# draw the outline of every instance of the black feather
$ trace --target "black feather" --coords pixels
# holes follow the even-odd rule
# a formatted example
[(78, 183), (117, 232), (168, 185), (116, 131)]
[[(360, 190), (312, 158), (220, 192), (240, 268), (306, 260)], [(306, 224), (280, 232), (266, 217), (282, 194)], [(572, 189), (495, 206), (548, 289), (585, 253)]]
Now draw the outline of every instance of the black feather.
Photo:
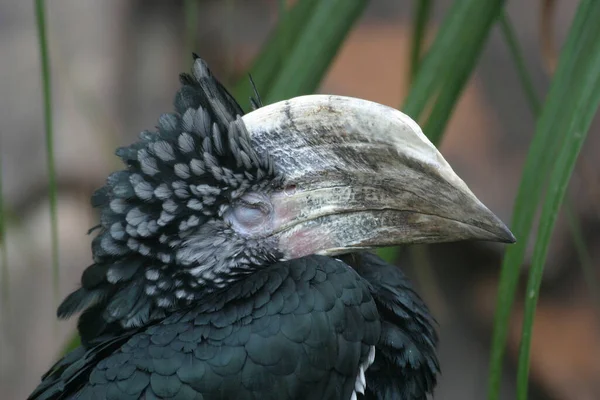
[(367, 387), (364, 399), (373, 400), (395, 399), (412, 400), (426, 400), (428, 395), (432, 393), (436, 383), (436, 377), (440, 370), (436, 352), (438, 338), (434, 328), (435, 323), (426, 305), (414, 290), (408, 279), (398, 267), (388, 264), (376, 255), (364, 252), (342, 256), (343, 260), (355, 268), (360, 275), (371, 284), (371, 293), (375, 301), (382, 323), (382, 333), (376, 349), (375, 363), (366, 371)]
[(106, 282), (106, 275), (110, 267), (110, 264), (93, 264), (85, 269), (82, 275), (81, 282), (83, 288), (89, 289), (93, 289)]
[(66, 297), (57, 309), (57, 317), (63, 319), (69, 318), (70, 316), (102, 301), (107, 297), (106, 290), (98, 289), (89, 290), (84, 288), (80, 288)]

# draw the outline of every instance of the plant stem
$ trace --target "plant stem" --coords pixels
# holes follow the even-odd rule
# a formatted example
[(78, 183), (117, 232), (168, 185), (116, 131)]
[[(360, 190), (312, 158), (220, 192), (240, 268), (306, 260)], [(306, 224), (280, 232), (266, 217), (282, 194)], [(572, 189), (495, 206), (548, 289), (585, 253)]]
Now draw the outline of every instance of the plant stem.
[[(570, 231), (589, 292), (595, 307), (598, 309), (598, 314), (600, 317), (600, 285), (596, 276), (590, 254), (585, 242), (578, 216), (574, 210), (573, 201), (568, 195), (564, 202), (564, 208)], [(517, 40), (513, 26), (507, 13), (505, 11), (500, 18), (501, 29), (515, 63), (521, 84), (533, 115), (537, 118), (541, 107), (541, 102), (535, 92), (533, 81), (524, 61), (523, 53)]]
[(196, 41), (198, 22), (198, 12), (199, 14), (198, 0), (185, 0), (184, 7), (185, 33), (185, 37), (186, 43), (185, 47), (186, 51), (184, 57), (185, 65), (189, 64), (189, 61), (192, 53), (196, 51)]
[(4, 205), (3, 190), (3, 185), (2, 160), (0, 157), (0, 247), (1, 257), (0, 261), (1, 267), (1, 274), (0, 278), (2, 282), (1, 291), (2, 289), (2, 304), (6, 307), (8, 306), (9, 292), (10, 287), (9, 282), (8, 257), (7, 248), (6, 228), (7, 222), (6, 213)]
[(504, 11), (500, 16), (499, 20), (501, 30), (513, 59), (523, 89), (530, 106), (532, 113), (537, 117), (540, 111), (541, 103), (536, 94), (531, 76), (528, 71), (524, 60), (523, 53), (518, 42), (514, 28), (506, 11)]
[(410, 58), (410, 80), (412, 81), (416, 75), (419, 65), (422, 52), (423, 40), (425, 36), (427, 26), (431, 13), (433, 2), (432, 0), (415, 0), (416, 16), (413, 26), (412, 44)]
[(47, 156), (47, 164), (49, 191), (51, 238), (52, 266), (52, 279), (55, 296), (58, 297), (59, 291), (59, 252), (58, 231), (57, 208), (57, 189), (54, 150), (52, 110), (52, 100), (49, 53), (47, 35), (45, 5), (43, 0), (34, 0), (40, 52), (42, 77), (45, 131)]

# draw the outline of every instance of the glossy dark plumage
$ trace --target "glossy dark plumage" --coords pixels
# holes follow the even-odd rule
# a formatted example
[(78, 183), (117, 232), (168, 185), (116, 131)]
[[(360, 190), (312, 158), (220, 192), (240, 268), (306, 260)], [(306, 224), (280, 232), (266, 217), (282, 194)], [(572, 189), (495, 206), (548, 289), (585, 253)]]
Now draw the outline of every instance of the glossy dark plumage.
[(352, 266), (371, 286), (371, 293), (377, 306), (382, 325), (382, 330), (377, 346), (375, 361), (366, 372), (367, 383), (365, 399), (407, 399), (412, 400), (425, 399), (427, 393), (432, 393), (436, 383), (436, 377), (440, 370), (436, 354), (437, 336), (433, 326), (433, 320), (427, 307), (415, 291), (407, 277), (396, 267), (386, 263), (372, 253), (349, 254), (342, 259)]
[(342, 263), (323, 256), (311, 256), (302, 259), (277, 264), (256, 273), (250, 279), (236, 283), (222, 293), (217, 293), (204, 299), (201, 305), (175, 313), (147, 327), (93, 343), (85, 355), (78, 349), (55, 367), (56, 372), (47, 377), (32, 399), (63, 398), (60, 389), (66, 394), (81, 391), (81, 398), (131, 398), (226, 399), (260, 399), (349, 398), (353, 389), (358, 364), (366, 359), (370, 346), (375, 344), (380, 333), (380, 324), (375, 304), (369, 292), (368, 283), (360, 278), (357, 273)]
[[(51, 369), (29, 399), (49, 400), (54, 399), (352, 399), (360, 370), (369, 367), (372, 347), (376, 346), (374, 363), (367, 369), (365, 398), (419, 400), (432, 392), (439, 369), (435, 353), (436, 335), (427, 309), (400, 270), (365, 252), (337, 258), (313, 256), (282, 262), (272, 244), (248, 240), (235, 234), (223, 220), (233, 202), (247, 190), (268, 193), (281, 182), (267, 154), (256, 153), (244, 131), (232, 131), (229, 124), (243, 111), (198, 58), (192, 75), (181, 75), (182, 88), (175, 98), (176, 113), (161, 116), (156, 132), (142, 132), (139, 142), (117, 151), (127, 168), (110, 176), (105, 187), (95, 193), (91, 202), (101, 210), (99, 233), (92, 244), (94, 263), (82, 275), (82, 287), (64, 300), (57, 313), (63, 318), (83, 310), (78, 326), (84, 345), (68, 354)], [(211, 268), (196, 269), (198, 262)]]

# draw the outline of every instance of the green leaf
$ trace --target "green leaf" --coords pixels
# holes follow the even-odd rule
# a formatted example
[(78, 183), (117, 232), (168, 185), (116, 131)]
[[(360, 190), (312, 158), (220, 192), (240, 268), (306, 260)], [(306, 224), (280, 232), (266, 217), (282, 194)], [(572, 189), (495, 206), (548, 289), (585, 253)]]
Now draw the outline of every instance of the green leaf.
[(347, 35), (367, 4), (367, 0), (330, 0), (320, 2), (316, 5), (304, 29), (298, 38), (294, 47), (289, 49), (281, 68), (269, 91), (264, 97), (267, 103), (270, 103), (300, 95), (312, 93), (317, 88)]
[(579, 217), (576, 213), (573, 205), (568, 196), (565, 200), (564, 209), (565, 213), (572, 235), (574, 246), (584, 275), (584, 279), (587, 285), (593, 305), (596, 309), (598, 316), (600, 316), (600, 284), (598, 276), (596, 274), (596, 268), (589, 249), (586, 244), (585, 237), (580, 222)]
[(6, 210), (4, 205), (3, 188), (3, 175), (2, 160), (0, 157), (0, 254), (0, 263), (1, 297), (3, 306), (8, 307), (9, 291), (10, 287), (9, 282), (8, 258), (6, 232), (7, 219)]
[[(445, 93), (437, 115), (443, 119), (435, 129), (445, 126), (443, 109), (452, 109), (482, 50), (494, 22), (501, 13), (505, 0), (457, 0), (452, 5), (442, 23), (435, 39), (420, 65), (418, 72), (403, 106), (403, 111), (418, 121), (430, 100), (446, 85), (450, 85), (445, 89)], [(458, 77), (460, 82), (453, 84), (448, 83)], [(430, 134), (425, 130), (426, 135)]]
[[(249, 71), (260, 90), (262, 98), (267, 103), (314, 92), (318, 87), (341, 45), (367, 4), (367, 0), (331, 0), (319, 2), (318, 0), (302, 0), (286, 11)], [(240, 101), (251, 96), (253, 92), (247, 78), (243, 77), (233, 91), (234, 96)]]
[[(592, 258), (589, 250), (586, 244), (584, 235), (579, 218), (574, 209), (572, 198), (568, 197), (564, 201), (564, 208), (565, 214), (576, 251), (592, 301), (597, 310), (599, 316), (600, 314), (600, 284), (596, 276)], [(504, 12), (500, 20), (500, 24), (505, 41), (506, 41), (517, 70), (521, 84), (533, 115), (537, 118), (541, 107), (540, 102), (535, 92), (532, 78), (526, 66), (521, 48), (516, 38), (516, 35), (508, 14)]]
[(41, 62), (45, 129), (47, 162), (49, 194), (51, 226), (52, 276), (55, 297), (58, 297), (59, 289), (59, 255), (58, 232), (57, 207), (57, 194), (56, 173), (54, 157), (54, 144), (52, 114), (52, 97), (51, 86), (50, 65), (46, 26), (45, 7), (43, 0), (34, 0)]
[[(561, 150), (559, 157), (561, 168), (569, 168), (570, 157), (575, 157), (579, 149), (569, 138), (573, 138), (573, 133), (578, 129), (577, 134), (582, 135), (587, 129), (586, 120), (579, 120), (580, 125), (572, 125), (573, 118), (582, 118), (581, 100), (589, 101), (588, 107), (597, 106), (586, 92), (594, 88), (595, 83), (591, 68), (594, 55), (592, 26), (596, 26), (592, 16), (598, 17), (597, 10), (600, 3), (585, 0), (581, 3), (560, 58), (559, 65), (536, 128), (536, 132), (530, 147), (513, 212), (512, 230), (518, 240), (517, 244), (509, 247), (503, 263), (499, 285), (492, 346), (488, 399), (495, 400), (499, 398), (503, 356), (509, 325), (510, 312), (513, 304), (520, 270), (536, 210), (552, 167), (557, 164), (557, 150)], [(563, 178), (562, 173), (568, 172), (567, 180), (571, 171), (562, 171), (561, 174), (553, 171), (551, 185), (556, 191), (549, 191), (549, 201), (562, 200), (562, 194), (556, 184)], [(538, 237), (536, 263), (542, 262), (542, 266), (536, 268), (532, 267), (532, 274), (538, 274), (543, 266), (542, 256), (546, 253), (542, 245), (548, 233), (541, 230)], [(554, 224), (546, 206), (546, 212), (542, 220), (545, 229), (551, 229)], [(534, 290), (532, 300), (534, 305), (538, 293)], [(567, 147), (573, 154), (562, 155)], [(531, 285), (536, 286), (536, 282), (532, 280)], [(527, 343), (528, 337), (522, 338)]]
[(531, 76), (528, 72), (523, 55), (514, 30), (513, 26), (507, 13), (503, 11), (499, 21), (502, 32), (514, 62), (525, 95), (533, 114), (537, 119), (540, 109), (540, 102), (536, 94)]
[[(525, 298), (524, 316), (519, 355), (517, 378), (517, 400), (526, 400), (527, 398), (531, 338), (538, 296), (551, 235), (579, 153), (587, 135), (591, 123), (600, 103), (600, 46), (597, 39), (600, 35), (600, 25), (596, 23), (600, 17), (600, 2), (593, 0), (580, 2), (578, 13), (585, 13), (588, 20), (581, 27), (574, 25), (569, 34), (577, 37), (576, 50), (585, 57), (570, 58), (563, 62), (570, 54), (562, 54), (555, 80), (563, 79), (569, 82), (561, 96), (562, 103), (561, 112), (556, 114), (542, 113), (539, 125), (543, 123), (545, 118), (554, 121), (550, 128), (552, 136), (559, 143), (558, 154), (552, 164), (549, 186), (542, 211)], [(567, 63), (573, 63), (573, 73), (566, 76), (563, 75)]]
[(431, 112), (428, 117), (423, 129), (426, 134), (433, 144), (439, 145), (450, 117), (477, 63), (478, 55), (473, 53), (470, 56), (460, 57), (456, 67), (455, 73), (451, 79), (449, 79), (444, 83)]
[(279, 0), (278, 3), (278, 13), (280, 17), (284, 16), (286, 12), (287, 8), (287, 0)]
[[(280, 15), (281, 18), (256, 58), (248, 72), (253, 78), (260, 90), (261, 95), (265, 98), (269, 93), (273, 83), (283, 65), (287, 54), (297, 43), (299, 38), (313, 14), (315, 7), (318, 3), (318, 0), (300, 0), (291, 8), (286, 10), (286, 12)], [(253, 95), (253, 91), (249, 81), (244, 75), (235, 86), (232, 92), (235, 98), (243, 105), (248, 98)]]
[[(596, 276), (592, 258), (589, 250), (586, 244), (579, 217), (575, 212), (572, 199), (568, 196), (564, 201), (564, 209), (566, 217), (580, 264), (585, 277), (585, 281), (595, 306), (600, 316), (600, 284)], [(504, 38), (507, 43), (518, 73), (522, 88), (527, 99), (533, 115), (537, 118), (541, 107), (540, 101), (536, 95), (531, 75), (527, 69), (523, 55), (511, 22), (508, 13), (504, 12), (500, 20), (500, 24)]]
[(199, 1), (200, 0), (185, 0), (183, 5), (184, 9), (185, 23), (185, 48), (186, 50), (184, 59), (187, 65), (189, 61), (191, 54), (196, 51), (196, 39), (198, 32)]
[(63, 355), (75, 349), (81, 345), (81, 341), (80, 337), (76, 332), (68, 341), (64, 346), (61, 353)]
[(415, 20), (413, 24), (413, 29), (410, 60), (410, 76), (412, 82), (419, 68), (420, 60), (422, 51), (423, 41), (427, 32), (426, 30), (433, 6), (433, 0), (414, 0), (416, 11), (415, 16)]

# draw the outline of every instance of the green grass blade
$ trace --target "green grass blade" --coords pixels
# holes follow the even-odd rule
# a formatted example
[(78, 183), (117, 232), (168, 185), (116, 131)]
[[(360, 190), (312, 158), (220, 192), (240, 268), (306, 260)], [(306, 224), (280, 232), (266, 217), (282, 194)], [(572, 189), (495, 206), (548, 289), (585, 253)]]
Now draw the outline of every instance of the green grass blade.
[(287, 6), (287, 0), (279, 0), (278, 3), (278, 13), (280, 20), (284, 17), (286, 12)]
[[(565, 200), (565, 213), (576, 251), (592, 300), (600, 316), (600, 285), (596, 276), (590, 253), (587, 247), (578, 216), (575, 212), (572, 199), (568, 196)], [(516, 67), (521, 84), (533, 115), (537, 118), (540, 108), (541, 103), (535, 92), (533, 81), (524, 61), (523, 53), (517, 40), (513, 26), (506, 11), (501, 17), (500, 24), (502, 32)]]
[(0, 266), (1, 294), (2, 304), (6, 307), (8, 304), (10, 287), (9, 282), (8, 255), (7, 249), (6, 228), (7, 223), (6, 212), (4, 205), (3, 188), (3, 177), (2, 160), (0, 157), (0, 254), (1, 252), (0, 261)]
[[(586, 57), (568, 60), (575, 63), (573, 76), (564, 77), (571, 82), (562, 97), (566, 109), (558, 117), (555, 126), (566, 131), (559, 140), (560, 145), (558, 155), (553, 164), (548, 191), (543, 208), (527, 287), (517, 375), (517, 400), (527, 400), (529, 376), (530, 346), (536, 307), (548, 248), (555, 223), (575, 164), (591, 123), (600, 103), (600, 46), (597, 40), (600, 34), (600, 25), (595, 23), (600, 17), (600, 3), (592, 0), (580, 2), (580, 9), (593, 16), (582, 28), (577, 45)], [(555, 79), (562, 79), (560, 66)]]
[[(292, 7), (287, 9), (285, 13), (280, 14), (281, 18), (256, 58), (248, 72), (251, 74), (258, 87), (263, 98), (267, 97), (274, 82), (285, 61), (288, 52), (294, 47), (312, 15), (314, 10), (318, 3), (318, 0), (300, 0)], [(249, 103), (244, 101), (254, 94), (247, 76), (243, 76), (235, 86), (232, 92), (235, 98), (244, 106)]]
[(280, 71), (270, 90), (265, 97), (267, 104), (299, 95), (312, 93), (319, 85), (327, 69), (333, 60), (345, 38), (367, 4), (367, 0), (331, 0), (318, 3), (294, 47), (289, 51)]
[[(432, 45), (420, 64), (418, 72), (403, 106), (403, 111), (415, 119), (419, 119), (429, 101), (435, 96), (445, 83), (453, 80), (464, 66), (470, 66), (471, 62), (460, 59), (464, 57), (471, 58), (476, 60), (479, 56), (495, 20), (499, 15), (505, 2), (504, 0), (457, 0), (453, 4), (445, 17)], [(449, 89), (450, 92), (461, 93), (455, 89)], [(451, 98), (450, 93), (445, 98)]]
[[(454, 46), (455, 48), (449, 56), (450, 59), (454, 59), (446, 69), (451, 69), (452, 75), (443, 82), (435, 103), (424, 127), (424, 132), (433, 143), (438, 145), (442, 138), (444, 131), (461, 94), (465, 87), (476, 65), (487, 38), (487, 34), (479, 35), (474, 35), (468, 29), (460, 39), (460, 46)], [(482, 8), (479, 12), (487, 16), (486, 23), (481, 25), (481, 29), (488, 29), (484, 32), (488, 33), (492, 26), (495, 20), (503, 14), (501, 1), (497, 3), (495, 8), (488, 9), (489, 4), (479, 3)], [(406, 109), (410, 108), (411, 104), (407, 102)], [(452, 14), (454, 18), (458, 18), (456, 14)]]
[(512, 57), (520, 80), (521, 85), (532, 112), (536, 117), (539, 113), (540, 109), (540, 102), (535, 92), (533, 82), (528, 72), (521, 48), (518, 42), (514, 28), (507, 13), (503, 12), (500, 17), (499, 21), (501, 30)]
[(423, 41), (426, 34), (426, 30), (433, 6), (433, 0), (415, 0), (416, 16), (413, 25), (413, 29), (411, 49), (410, 60), (410, 75), (411, 81), (414, 79), (419, 68), (420, 60), (422, 52)]
[[(451, 115), (468, 81), (477, 62), (483, 43), (479, 43), (479, 40), (469, 40), (460, 44), (465, 48), (464, 54), (459, 54), (457, 63), (455, 65), (455, 71), (451, 79), (447, 80), (443, 85), (425, 125), (423, 130), (433, 144), (438, 145), (441, 141), (444, 132)], [(479, 50), (474, 52), (468, 51), (469, 48)]]
[(190, 55), (196, 51), (196, 40), (198, 32), (199, 3), (199, 0), (185, 0), (184, 5), (185, 33), (185, 49), (186, 49), (185, 53), (184, 58), (186, 65), (189, 63)]
[(399, 248), (391, 247), (384, 247), (386, 248), (381, 248), (377, 250), (377, 255), (387, 262), (392, 263), (397, 259), (399, 252)]
[(81, 345), (81, 341), (80, 337), (78, 333), (75, 333), (66, 343), (63, 347), (61, 353), (63, 355), (75, 349)]
[(49, 195), (51, 226), (52, 278), (55, 296), (58, 296), (59, 290), (59, 253), (58, 232), (57, 209), (57, 193), (56, 174), (54, 156), (53, 122), (52, 119), (52, 100), (50, 66), (45, 11), (45, 5), (43, 0), (34, 0), (41, 61), (45, 129), (47, 160)]
[(585, 281), (588, 287), (593, 305), (595, 307), (598, 314), (600, 317), (600, 284), (596, 272), (594, 262), (588, 248), (587, 247), (579, 219), (575, 212), (572, 202), (568, 202), (569, 198), (565, 199), (565, 213), (573, 236), (573, 240), (578, 257), (580, 261)]
[(550, 170), (564, 133), (559, 126), (559, 118), (566, 116), (572, 110), (565, 100), (575, 75), (575, 62), (581, 53), (580, 38), (589, 16), (584, 10), (590, 3), (584, 0), (578, 11), (563, 49), (556, 75), (553, 81), (534, 135), (526, 161), (514, 208), (511, 228), (518, 240), (516, 244), (509, 247), (505, 255), (500, 277), (492, 343), (488, 392), (488, 400), (497, 400), (499, 396), (504, 353), (509, 326), (510, 315), (518, 282), (519, 273), (538, 204)]
[[(283, 29), (281, 33), (280, 39), (278, 43), (279, 45), (279, 59), (282, 64), (287, 54), (289, 43), (288, 37), (289, 31), (288, 29)], [(287, 12), (287, 0), (278, 0), (278, 21), (285, 21)]]
[(236, 55), (235, 34), (236, 26), (234, 16), (236, 3), (235, 0), (221, 0), (225, 2), (225, 13), (226, 17), (225, 30), (225, 44), (224, 48), (226, 57), (225, 58), (225, 73), (224, 75), (227, 82), (231, 82), (234, 79)]

